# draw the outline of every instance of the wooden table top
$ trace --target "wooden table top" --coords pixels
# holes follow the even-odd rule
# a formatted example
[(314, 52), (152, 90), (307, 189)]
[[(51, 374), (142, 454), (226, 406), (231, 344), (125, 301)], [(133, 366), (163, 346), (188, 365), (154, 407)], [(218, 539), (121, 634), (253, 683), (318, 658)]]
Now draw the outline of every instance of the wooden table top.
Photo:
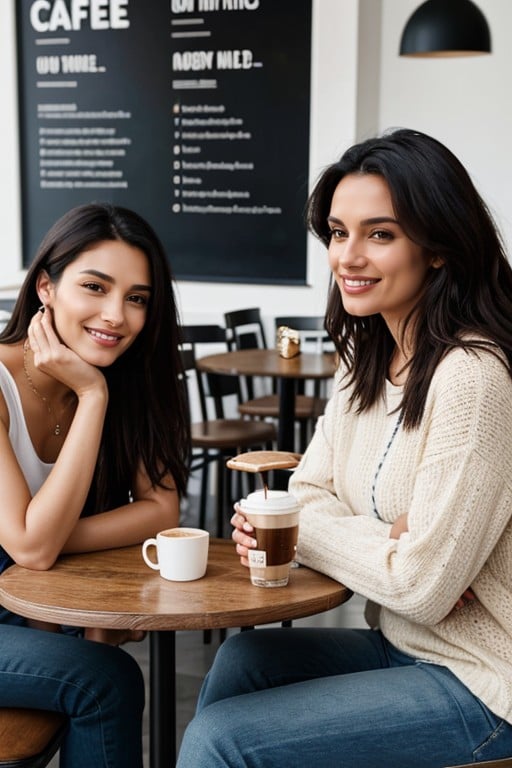
[(304, 352), (292, 358), (282, 358), (276, 349), (246, 349), (211, 355), (199, 358), (197, 362), (197, 367), (205, 372), (233, 375), (243, 375), (266, 376), (281, 378), (310, 379), (326, 379), (334, 375), (335, 369), (335, 354), (329, 352), (321, 353)]
[(177, 583), (164, 580), (159, 573), (148, 568), (142, 558), (140, 545), (92, 553), (62, 556), (50, 571), (33, 571), (14, 565), (0, 575), (0, 603), (13, 612), (32, 618), (69, 625), (154, 630), (192, 630), (248, 626), (300, 618), (334, 608), (347, 600), (352, 594), (346, 587), (323, 575), (304, 567), (291, 569), (289, 585), (283, 588), (259, 588), (251, 585), (248, 569), (242, 567), (231, 540), (211, 539), (206, 577), (196, 581)]

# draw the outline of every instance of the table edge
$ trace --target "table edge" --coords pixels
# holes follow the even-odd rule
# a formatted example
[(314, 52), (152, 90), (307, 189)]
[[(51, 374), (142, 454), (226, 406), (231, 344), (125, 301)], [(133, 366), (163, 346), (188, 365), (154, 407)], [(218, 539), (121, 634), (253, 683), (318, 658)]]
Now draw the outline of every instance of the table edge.
[[(4, 577), (13, 568), (22, 568), (14, 564), (0, 575), (0, 603), (9, 610), (26, 617), (50, 622), (75, 626), (156, 630), (167, 630), (208, 629), (250, 626), (297, 619), (322, 613), (337, 607), (348, 600), (353, 594), (348, 588), (327, 576), (319, 574), (333, 583), (331, 593), (322, 596), (312, 595), (299, 604), (286, 603), (275, 606), (240, 608), (234, 611), (231, 605), (227, 611), (219, 610), (212, 613), (200, 613), (193, 615), (183, 613), (167, 614), (147, 614), (122, 610), (114, 618), (110, 611), (63, 607), (41, 603), (35, 605), (25, 597), (14, 596), (4, 590), (3, 581)], [(232, 548), (232, 541), (213, 537), (210, 543), (226, 550)], [(258, 611), (266, 617), (260, 621), (254, 618)], [(140, 544), (130, 547), (114, 549), (140, 549)], [(249, 585), (249, 589), (262, 589)], [(307, 568), (314, 573), (319, 573), (313, 569)], [(102, 553), (108, 555), (109, 549)]]

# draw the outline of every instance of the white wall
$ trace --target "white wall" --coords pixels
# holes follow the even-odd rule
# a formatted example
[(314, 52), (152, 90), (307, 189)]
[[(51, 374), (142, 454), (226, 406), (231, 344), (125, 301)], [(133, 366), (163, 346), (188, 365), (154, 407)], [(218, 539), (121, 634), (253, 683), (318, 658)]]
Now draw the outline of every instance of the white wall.
[(0, 101), (2, 116), (0, 120), (0, 228), (1, 246), (0, 269), (0, 288), (10, 288), (18, 285), (22, 276), (20, 272), (21, 254), (20, 191), (19, 186), (17, 100), (16, 59), (14, 6), (14, 0), (4, 0), (0, 5)]
[[(508, 38), (512, 27), (512, 2), (508, 0), (475, 0), (489, 20), (493, 41), (493, 55), (484, 57), (429, 60), (399, 58), (398, 53), (400, 34), (407, 19), (422, 0), (313, 0), (313, 40), (310, 175), (312, 184), (325, 165), (336, 159), (348, 145), (379, 130), (398, 125), (416, 128), (430, 133), (446, 143), (462, 159), (502, 226), (508, 243), (512, 245), (512, 191), (510, 185), (512, 166), (509, 138), (512, 134), (512, 103), (509, 86), (509, 74), (512, 70), (512, 47)], [(328, 281), (327, 264), (323, 248), (310, 237), (308, 252), (308, 286), (298, 287), (180, 282), (178, 292), (183, 319), (188, 322), (200, 319), (222, 321), (222, 312), (257, 304), (269, 321), (276, 314), (323, 314)], [(2, 249), (0, 261), (0, 290), (18, 285), (22, 277), (19, 267), (21, 262), (15, 53), (14, 34), (14, 0), (0, 0), (0, 103), (3, 109), (0, 125), (0, 226)]]
[(512, 131), (512, 99), (510, 93), (510, 74), (512, 70), (512, 47), (510, 37), (512, 29), (512, 2), (508, 0), (474, 0), (490, 24), (493, 54), (466, 58), (426, 59), (401, 58), (397, 54), (401, 31), (410, 15), (420, 4), (418, 0), (382, 0), (381, 76), (380, 81), (379, 130), (394, 126), (410, 127), (429, 133), (447, 145), (464, 163), (477, 187), (494, 214), (512, 253), (512, 152), (510, 146)]

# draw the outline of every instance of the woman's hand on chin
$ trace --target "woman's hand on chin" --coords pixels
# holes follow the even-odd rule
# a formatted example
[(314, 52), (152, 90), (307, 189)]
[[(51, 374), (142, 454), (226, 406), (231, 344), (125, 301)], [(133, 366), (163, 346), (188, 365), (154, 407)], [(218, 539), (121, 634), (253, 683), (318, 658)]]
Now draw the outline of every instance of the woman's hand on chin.
[(106, 390), (105, 378), (99, 369), (84, 360), (60, 340), (53, 326), (52, 311), (47, 306), (44, 311), (38, 311), (32, 319), (28, 329), (28, 343), (33, 355), (33, 364), (35, 368), (61, 382), (75, 392), (79, 398), (91, 390)]

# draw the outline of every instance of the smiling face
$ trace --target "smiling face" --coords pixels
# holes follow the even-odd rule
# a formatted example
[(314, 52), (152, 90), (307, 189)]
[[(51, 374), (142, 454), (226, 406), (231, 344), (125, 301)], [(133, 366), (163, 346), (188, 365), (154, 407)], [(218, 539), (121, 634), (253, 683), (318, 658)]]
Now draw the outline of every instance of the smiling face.
[(133, 343), (145, 324), (151, 287), (150, 270), (147, 257), (142, 250), (119, 240), (107, 240), (96, 244), (82, 253), (66, 267), (59, 281), (52, 284), (44, 271), (38, 279), (38, 293), (45, 303), (52, 309), (54, 324), (62, 342), (88, 363), (101, 367), (111, 365)]
[(427, 256), (422, 248), (407, 237), (395, 215), (388, 184), (381, 176), (373, 174), (349, 174), (340, 181), (333, 195), (328, 221), (331, 237), (328, 250), (330, 266), (340, 291), (344, 308), (349, 314), (360, 317), (381, 314), (396, 339), (399, 326), (414, 306), (421, 294), (429, 268), (440, 266), (435, 257)]

